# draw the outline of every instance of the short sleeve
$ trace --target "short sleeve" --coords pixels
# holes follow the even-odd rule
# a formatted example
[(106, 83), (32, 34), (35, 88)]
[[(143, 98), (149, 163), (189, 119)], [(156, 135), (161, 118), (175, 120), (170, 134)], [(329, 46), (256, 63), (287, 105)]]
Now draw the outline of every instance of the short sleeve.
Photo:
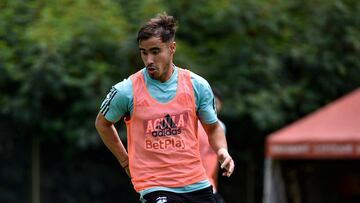
[(120, 120), (123, 116), (132, 111), (132, 100), (133, 102), (132, 89), (131, 81), (130, 79), (126, 79), (112, 87), (103, 102), (100, 108), (100, 111), (107, 120), (114, 123)]
[(209, 84), (205, 79), (200, 76), (196, 74), (191, 72), (191, 79), (194, 91), (196, 110), (200, 120), (205, 123), (207, 124), (211, 124), (215, 123), (218, 119), (217, 118), (215, 103), (215, 99), (211, 88)]

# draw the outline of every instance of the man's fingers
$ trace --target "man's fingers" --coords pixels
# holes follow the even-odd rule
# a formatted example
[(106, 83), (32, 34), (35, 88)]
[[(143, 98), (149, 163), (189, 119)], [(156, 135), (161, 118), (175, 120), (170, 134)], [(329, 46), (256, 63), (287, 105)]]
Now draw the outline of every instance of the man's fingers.
[(222, 162), (220, 167), (223, 169), (227, 170), (225, 171), (224, 171), (222, 175), (225, 176), (230, 177), (234, 170), (235, 165), (234, 162), (231, 157), (226, 157), (224, 161)]
[(220, 167), (223, 169), (226, 168), (224, 169), (228, 169), (224, 166), (226, 166), (230, 163), (231, 159), (231, 157), (226, 157), (223, 162), (222, 162)]
[(227, 177), (230, 177), (234, 170), (235, 165), (233, 160), (231, 158), (231, 161), (229, 167), (227, 171), (227, 175), (226, 173)]
[(217, 152), (218, 157), (221, 164), (220, 165), (221, 169), (225, 169), (225, 170), (222, 175), (225, 176), (230, 177), (234, 170), (235, 165), (234, 162), (228, 152), (226, 148), (220, 148)]

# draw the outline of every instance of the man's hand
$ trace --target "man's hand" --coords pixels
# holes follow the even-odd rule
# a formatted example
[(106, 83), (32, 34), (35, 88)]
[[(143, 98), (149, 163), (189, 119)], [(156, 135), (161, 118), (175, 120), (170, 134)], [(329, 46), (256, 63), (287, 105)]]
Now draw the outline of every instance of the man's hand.
[(229, 154), (227, 149), (223, 148), (220, 148), (217, 152), (218, 159), (221, 165), (220, 164), (221, 169), (225, 169), (225, 171), (221, 174), (224, 176), (230, 177), (234, 170), (235, 165), (233, 160)]
[(124, 169), (128, 176), (131, 177), (130, 174), (129, 166), (127, 165), (128, 166), (124, 167)]
[(125, 161), (121, 161), (120, 164), (121, 166), (125, 171), (129, 177), (131, 177), (130, 174), (129, 166), (129, 162), (127, 158)]

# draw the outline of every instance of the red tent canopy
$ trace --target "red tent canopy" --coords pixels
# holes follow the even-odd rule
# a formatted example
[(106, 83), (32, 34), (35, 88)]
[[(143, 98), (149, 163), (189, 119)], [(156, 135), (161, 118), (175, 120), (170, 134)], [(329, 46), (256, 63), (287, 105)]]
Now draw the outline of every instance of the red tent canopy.
[(356, 158), (360, 158), (360, 87), (347, 95), (333, 102), (284, 128), (269, 135), (266, 141), (266, 156), (274, 158)]

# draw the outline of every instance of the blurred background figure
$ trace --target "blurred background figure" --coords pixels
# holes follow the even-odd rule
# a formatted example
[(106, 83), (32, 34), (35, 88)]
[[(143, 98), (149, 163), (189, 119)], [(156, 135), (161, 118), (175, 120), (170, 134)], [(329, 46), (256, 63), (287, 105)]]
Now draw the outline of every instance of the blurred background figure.
[[(199, 120), (199, 126), (198, 133), (200, 141), (200, 145), (199, 145), (202, 162), (208, 177), (213, 187), (214, 195), (217, 203), (225, 203), (225, 201), (218, 191), (218, 182), (219, 164), (216, 153), (212, 149), (209, 143), (208, 138), (208, 137)], [(217, 89), (213, 87), (214, 99), (214, 108), (216, 108), (217, 114), (219, 114), (221, 110), (222, 106), (222, 96), (221, 92)], [(218, 120), (221, 126), (224, 130), (226, 136), (226, 128), (224, 123), (218, 118)]]

